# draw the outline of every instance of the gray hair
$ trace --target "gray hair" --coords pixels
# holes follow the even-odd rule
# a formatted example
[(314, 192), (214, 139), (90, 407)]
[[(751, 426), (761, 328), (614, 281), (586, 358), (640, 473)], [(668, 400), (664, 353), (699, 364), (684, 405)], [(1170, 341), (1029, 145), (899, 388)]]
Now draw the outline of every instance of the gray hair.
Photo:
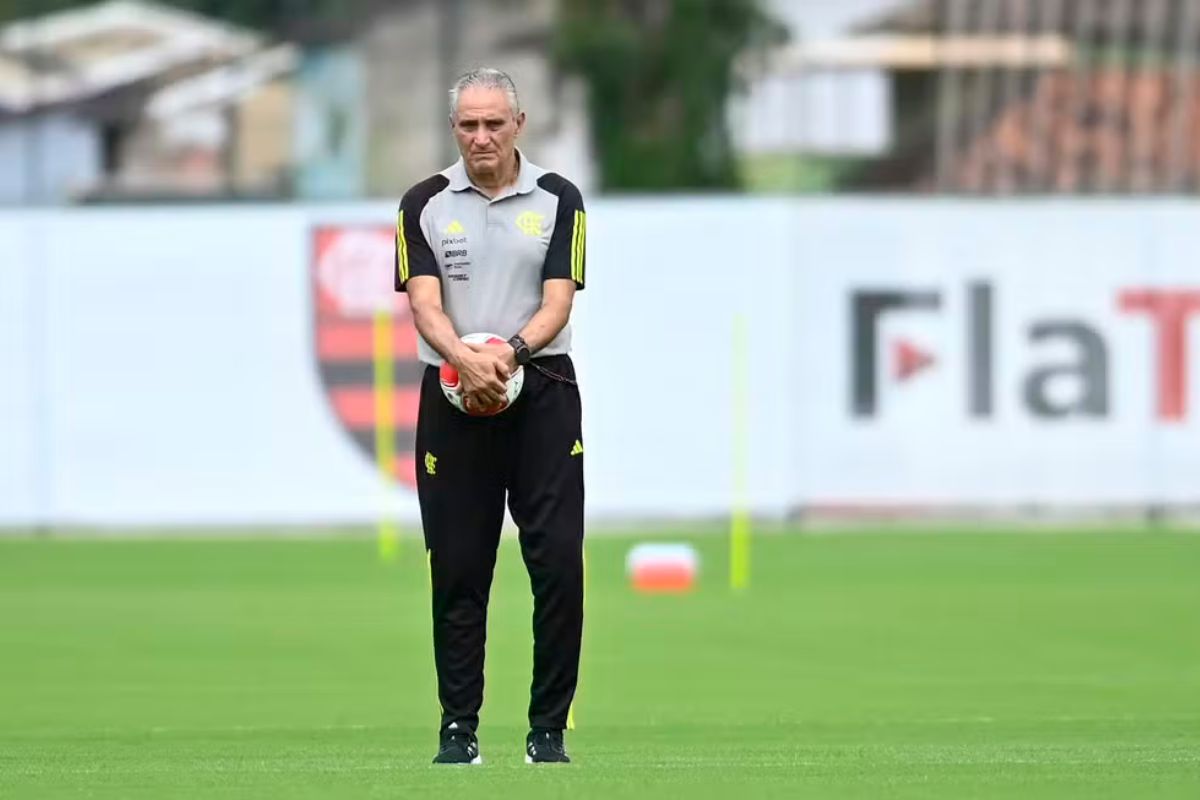
[(510, 76), (504, 72), (495, 68), (483, 67), (469, 71), (457, 79), (449, 91), (450, 107), (450, 116), (452, 121), (457, 110), (460, 94), (464, 90), (470, 87), (475, 87), (502, 90), (505, 94), (514, 116), (520, 113), (519, 101), (515, 85)]

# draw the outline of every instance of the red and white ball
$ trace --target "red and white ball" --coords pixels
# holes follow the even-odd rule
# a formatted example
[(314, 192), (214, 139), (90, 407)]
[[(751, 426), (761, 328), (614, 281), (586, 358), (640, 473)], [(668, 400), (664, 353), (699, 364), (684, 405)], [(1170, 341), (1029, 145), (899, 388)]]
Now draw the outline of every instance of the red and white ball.
[[(518, 365), (507, 381), (506, 390), (506, 399), (500, 404), (488, 409), (467, 408), (458, 370), (449, 363), (443, 363), (439, 373), (441, 389), (447, 400), (459, 410), (472, 416), (493, 416), (502, 412), (515, 402), (523, 387), (523, 367)], [(472, 333), (461, 337), (462, 341), (469, 344), (504, 344), (506, 340), (494, 334), (488, 333)]]

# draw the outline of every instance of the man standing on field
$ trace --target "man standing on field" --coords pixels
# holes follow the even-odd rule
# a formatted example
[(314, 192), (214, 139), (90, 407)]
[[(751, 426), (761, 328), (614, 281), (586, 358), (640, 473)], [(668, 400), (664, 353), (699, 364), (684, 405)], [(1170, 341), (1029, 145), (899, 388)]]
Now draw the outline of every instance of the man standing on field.
[[(512, 80), (497, 69), (479, 69), (462, 76), (450, 90), (450, 125), (462, 156), (454, 165), (410, 188), (401, 202), (397, 227), (395, 287), (408, 295), (419, 338), (419, 356), (427, 365), (421, 386), (416, 445), (418, 489), (425, 543), (430, 557), (435, 660), (441, 709), (440, 744), (434, 763), (481, 764), (476, 734), (482, 702), (486, 611), (506, 501), (520, 532), (520, 545), (534, 594), (534, 656), (526, 762), (569, 762), (562, 739), (577, 682), (583, 617), (583, 452), (580, 399), (571, 358), (569, 319), (575, 292), (585, 286), (585, 212), (579, 191), (568, 179), (532, 164), (515, 145), (526, 123)], [(471, 416), (454, 408), (441, 393), (438, 369), (445, 361), (458, 369), (468, 409), (488, 409), (503, 401), (507, 377), (520, 365), (525, 367), (524, 388), (512, 407), (494, 416)], [(467, 345), (459, 338), (475, 331), (510, 337), (505, 344)]]

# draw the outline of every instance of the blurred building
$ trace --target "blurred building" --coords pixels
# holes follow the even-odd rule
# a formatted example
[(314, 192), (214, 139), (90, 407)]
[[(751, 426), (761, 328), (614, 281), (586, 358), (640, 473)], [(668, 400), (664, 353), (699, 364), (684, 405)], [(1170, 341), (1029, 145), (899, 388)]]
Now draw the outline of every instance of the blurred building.
[(120, 1), (20, 21), (0, 29), (0, 203), (47, 203), (109, 199), (174, 199), (201, 196), (276, 196), (288, 190), (292, 109), (287, 76), (295, 69), (296, 53), (288, 46), (270, 48), (255, 34), (188, 13), (146, 3)]
[(890, 86), (886, 69), (878, 60), (849, 52), (855, 46), (848, 37), (853, 24), (889, 8), (896, 0), (769, 0), (763, 6), (788, 30), (788, 43), (763, 56), (747, 59), (743, 66), (744, 92), (734, 97), (730, 105), (730, 129), (740, 153), (749, 158), (780, 155), (867, 156), (885, 152), (891, 135), (889, 100)]
[(1200, 188), (1200, 78), (1200, 2), (1189, 0), (912, 0), (858, 30), (861, 36), (921, 37), (930, 43), (928, 62), (895, 69), (897, 138), (892, 153), (860, 174), (860, 187), (975, 193), (1188, 193)]
[[(840, 4), (777, 1), (792, 27), (792, 42), (758, 64), (747, 64), (749, 95), (733, 102), (732, 129), (750, 168), (752, 185), (770, 188), (898, 192), (1107, 194), (1188, 193), (1200, 190), (1200, 0), (854, 0)], [(819, 24), (836, 15), (840, 26)]]
[[(586, 192), (591, 174), (584, 96), (578, 82), (567, 79), (556, 70), (548, 53), (559, 0), (397, 0), (378, 4), (367, 20), (353, 35), (352, 41), (331, 46), (346, 74), (362, 75), (357, 101), (365, 111), (365, 191), (374, 196), (392, 196), (458, 158), (449, 128), (448, 90), (455, 77), (477, 66), (494, 66), (507, 71), (515, 80), (528, 121), (521, 145), (533, 159), (572, 176)], [(330, 48), (309, 48), (305, 59), (330, 58)], [(312, 168), (308, 158), (303, 158), (304, 171)], [(340, 82), (350, 89), (348, 78)]]

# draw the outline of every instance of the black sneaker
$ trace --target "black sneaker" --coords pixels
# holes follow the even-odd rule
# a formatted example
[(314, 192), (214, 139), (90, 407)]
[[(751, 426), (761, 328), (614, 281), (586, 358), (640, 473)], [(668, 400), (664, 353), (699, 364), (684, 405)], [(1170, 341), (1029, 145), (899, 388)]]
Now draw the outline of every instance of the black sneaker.
[(483, 763), (478, 744), (477, 738), (473, 732), (466, 730), (447, 729), (441, 732), (440, 739), (439, 751), (432, 763), (437, 764), (451, 764), (478, 765)]
[(562, 731), (539, 729), (530, 731), (527, 737), (525, 762), (529, 764), (540, 763), (570, 763), (570, 759), (565, 750)]

